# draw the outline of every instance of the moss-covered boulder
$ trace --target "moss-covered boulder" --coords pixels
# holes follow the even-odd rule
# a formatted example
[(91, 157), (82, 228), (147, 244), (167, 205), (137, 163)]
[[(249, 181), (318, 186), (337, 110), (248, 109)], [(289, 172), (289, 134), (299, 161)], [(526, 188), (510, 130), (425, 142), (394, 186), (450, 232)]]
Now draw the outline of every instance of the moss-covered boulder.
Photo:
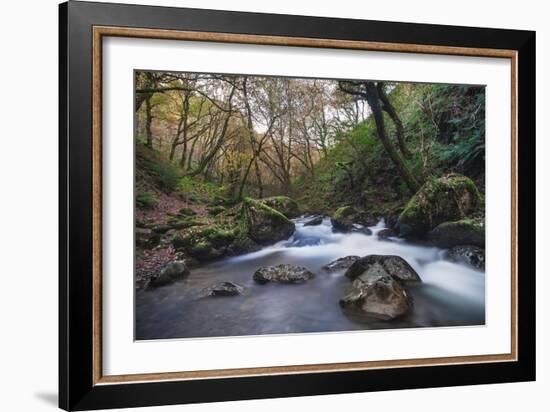
[(333, 231), (345, 233), (350, 232), (356, 232), (371, 235), (372, 231), (367, 226), (376, 224), (376, 221), (363, 212), (358, 210), (351, 206), (342, 206), (335, 211), (331, 218), (331, 222)]
[(137, 246), (143, 247), (147, 248), (147, 247), (151, 248), (159, 244), (160, 240), (160, 234), (155, 232), (148, 228), (141, 228), (137, 227), (135, 230), (135, 241)]
[(150, 287), (155, 287), (167, 285), (172, 283), (189, 275), (190, 271), (184, 261), (175, 261), (169, 263), (162, 269), (157, 277), (153, 278), (149, 284)]
[(397, 224), (400, 235), (412, 238), (424, 238), (429, 231), (444, 222), (460, 220), (470, 215), (481, 205), (481, 198), (477, 188), (472, 180), (459, 174), (449, 174), (437, 179), (429, 179), (416, 194), (412, 197), (399, 217)]
[(289, 197), (285, 196), (275, 196), (271, 197), (258, 200), (259, 202), (272, 208), (278, 211), (282, 214), (289, 219), (299, 216), (300, 212), (299, 207), (296, 201)]
[(171, 243), (177, 250), (184, 251), (186, 255), (190, 256), (200, 261), (206, 261), (230, 255), (236, 255), (250, 252), (258, 250), (260, 247), (249, 235), (249, 225), (242, 211), (238, 216), (218, 216), (214, 219), (208, 218), (189, 217), (187, 220), (179, 223), (172, 223), (173, 226), (183, 225), (184, 226), (181, 230), (177, 230), (172, 236)]
[(208, 223), (197, 216), (182, 217), (184, 216), (170, 216), (167, 220), (167, 224), (173, 229), (179, 230), (189, 228), (195, 226), (200, 226)]
[(485, 224), (483, 219), (470, 219), (468, 218), (455, 221), (441, 223), (428, 233), (428, 239), (437, 246), (445, 248), (462, 245), (471, 245), (485, 248)]
[(175, 248), (179, 250), (183, 249), (191, 256), (200, 260), (208, 260), (218, 258), (227, 254), (227, 249), (237, 237), (236, 229), (222, 224), (215, 223), (202, 226), (191, 227), (177, 232), (172, 239), (172, 243)]
[(267, 244), (290, 238), (289, 237), (294, 233), (295, 227), (294, 223), (288, 219), (285, 215), (269, 206), (262, 201), (258, 201), (247, 197), (243, 202), (241, 215), (242, 225), (246, 226), (246, 230), (250, 238), (254, 241), (261, 244)]
[(357, 214), (356, 209), (351, 206), (342, 206), (336, 210), (331, 218), (331, 223), (334, 231), (339, 232), (348, 232), (352, 230), (354, 226), (354, 219)]

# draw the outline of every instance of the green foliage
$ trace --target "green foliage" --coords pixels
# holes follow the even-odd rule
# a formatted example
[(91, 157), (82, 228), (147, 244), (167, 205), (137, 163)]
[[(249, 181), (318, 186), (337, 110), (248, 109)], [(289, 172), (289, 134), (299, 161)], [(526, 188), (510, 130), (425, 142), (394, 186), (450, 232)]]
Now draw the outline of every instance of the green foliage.
[(163, 163), (153, 163), (150, 170), (151, 170), (153, 177), (160, 188), (166, 191), (171, 192), (175, 190), (177, 186), (178, 182), (178, 174), (176, 170), (171, 166), (167, 164)]
[(338, 208), (335, 212), (333, 216), (336, 219), (343, 218), (355, 214), (356, 212), (354, 208), (350, 206), (345, 206)]
[(457, 171), (473, 178), (483, 172), (485, 156), (485, 88), (473, 86), (425, 85), (414, 92), (413, 97), (420, 109), (411, 111), (406, 119), (413, 133), (424, 133), (426, 138), (430, 138), (434, 141), (432, 159), (436, 166)]
[[(405, 142), (412, 156), (404, 159), (406, 166), (421, 183), (431, 175), (440, 176), (450, 171), (458, 172), (476, 180), (483, 189), (485, 149), (485, 88), (479, 86), (388, 84), (387, 89), (389, 97), (403, 124), (405, 133)], [(327, 155), (315, 163), (315, 179), (305, 176), (296, 180), (293, 188), (300, 203), (305, 203), (305, 208), (314, 211), (328, 211), (343, 204), (351, 204), (374, 211), (380, 209), (379, 204), (389, 203), (392, 210), (404, 205), (411, 194), (378, 138), (374, 120), (370, 117), (348, 131), (342, 130), (335, 133), (336, 144), (331, 147)], [(386, 132), (397, 149), (395, 124), (384, 112)], [(368, 199), (360, 195), (369, 192)]]
[(141, 209), (151, 209), (155, 208), (158, 204), (158, 200), (154, 193), (150, 192), (146, 192), (138, 191), (136, 195), (136, 206)]
[(192, 198), (198, 201), (209, 203), (219, 203), (224, 201), (223, 193), (223, 188), (216, 184), (211, 182), (208, 182), (199, 177), (184, 176), (179, 179), (177, 187), (178, 192), (185, 198)]
[(137, 143), (136, 146), (137, 179), (140, 180), (145, 180), (152, 184), (158, 189), (168, 193), (172, 192), (176, 189), (179, 177), (179, 172), (175, 167), (164, 161), (160, 157), (155, 151), (148, 148), (141, 143)]

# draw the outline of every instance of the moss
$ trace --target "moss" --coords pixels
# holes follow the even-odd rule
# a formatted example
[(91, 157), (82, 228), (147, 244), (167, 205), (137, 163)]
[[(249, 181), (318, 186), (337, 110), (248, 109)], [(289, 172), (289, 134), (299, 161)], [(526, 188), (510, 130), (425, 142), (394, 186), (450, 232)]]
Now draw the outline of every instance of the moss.
[(220, 205), (215, 205), (217, 206), (211, 206), (207, 207), (207, 211), (209, 215), (214, 216), (218, 215), (221, 213), (222, 213), (227, 210), (226, 209), (225, 207)]
[(139, 180), (145, 180), (152, 184), (158, 189), (163, 191), (169, 193), (175, 190), (177, 186), (179, 177), (179, 172), (177, 168), (170, 164), (164, 161), (158, 153), (142, 144), (136, 144), (136, 160), (138, 173), (136, 178)]
[(255, 208), (263, 212), (269, 216), (286, 221), (287, 217), (282, 213), (275, 209), (260, 201), (255, 200), (247, 197), (243, 201), (243, 205)]
[(335, 212), (333, 216), (335, 219), (339, 219), (343, 218), (348, 217), (356, 213), (356, 210), (351, 206), (344, 206), (339, 208), (335, 211)]
[(480, 247), (485, 247), (485, 223), (483, 219), (477, 219), (467, 218), (456, 221), (444, 222), (433, 229), (428, 235), (429, 239), (438, 246), (447, 248), (448, 247), (463, 245), (472, 245)]
[(299, 207), (297, 202), (293, 199), (287, 196), (281, 196), (275, 196), (259, 200), (257, 201), (268, 206), (280, 212), (288, 218), (292, 218), (299, 215)]
[(212, 246), (207, 242), (203, 240), (196, 243), (191, 246), (190, 251), (193, 255), (200, 255), (206, 252), (211, 249)]
[(250, 238), (256, 242), (261, 243), (271, 243), (288, 238), (295, 231), (295, 225), (285, 215), (262, 202), (249, 198), (244, 198), (242, 207), (240, 219), (245, 220), (247, 227), (247, 233)]
[(141, 209), (151, 209), (155, 208), (158, 204), (158, 199), (154, 193), (150, 192), (144, 192), (138, 191), (136, 195), (136, 206)]
[(410, 200), (399, 217), (399, 227), (402, 235), (407, 236), (421, 237), (438, 224), (448, 221), (454, 221), (464, 218), (481, 206), (482, 200), (479, 192), (472, 180), (464, 176), (456, 174), (448, 174), (438, 179), (431, 177)]
[(458, 229), (466, 229), (472, 231), (472, 232), (480, 235), (484, 235), (485, 231), (485, 222), (481, 219), (475, 219), (465, 218), (467, 219), (462, 219), (458, 221), (448, 222), (444, 222), (436, 227), (441, 230)]

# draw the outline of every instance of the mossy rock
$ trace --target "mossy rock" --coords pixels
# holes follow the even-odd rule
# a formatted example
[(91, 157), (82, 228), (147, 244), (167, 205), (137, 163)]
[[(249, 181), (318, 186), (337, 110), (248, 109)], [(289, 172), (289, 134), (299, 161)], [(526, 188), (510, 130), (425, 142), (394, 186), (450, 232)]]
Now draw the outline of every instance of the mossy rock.
[(266, 198), (258, 200), (260, 202), (278, 211), (288, 218), (293, 218), (299, 216), (300, 212), (299, 207), (297, 202), (291, 198), (286, 196), (274, 196), (272, 197)]
[(201, 219), (197, 216), (182, 217), (178, 216), (172, 216), (167, 219), (167, 225), (174, 229), (179, 230), (197, 226), (205, 225), (209, 223)]
[(349, 217), (356, 214), (357, 213), (356, 209), (351, 206), (345, 206), (338, 208), (334, 213), (333, 218), (336, 219), (340, 219), (344, 218)]
[(241, 224), (245, 226), (246, 231), (252, 240), (260, 244), (267, 244), (290, 238), (289, 237), (294, 233), (295, 227), (294, 223), (288, 219), (285, 215), (267, 205), (262, 201), (258, 201), (250, 198), (246, 198), (243, 202), (241, 216)]
[(217, 258), (226, 254), (227, 247), (236, 239), (236, 232), (234, 228), (219, 224), (210, 224), (202, 226), (196, 226), (179, 231), (172, 238), (172, 244), (177, 249), (183, 249), (189, 253), (189, 255), (200, 260), (207, 260)]
[(151, 248), (159, 244), (160, 240), (160, 234), (159, 234), (148, 228), (135, 228), (135, 241), (137, 246), (148, 248)]
[(357, 211), (354, 207), (350, 206), (342, 206), (336, 210), (331, 218), (331, 222), (333, 229), (333, 231), (338, 232), (344, 232), (344, 233), (352, 231), (356, 227), (353, 225), (360, 222), (361, 218), (361, 213)]
[(457, 174), (449, 174), (437, 179), (429, 179), (416, 194), (412, 197), (399, 217), (397, 224), (400, 235), (413, 238), (423, 238), (432, 229), (444, 222), (460, 220), (476, 211), (482, 204), (481, 197), (477, 188), (472, 180), (467, 177)]
[(189, 275), (190, 271), (184, 261), (175, 261), (169, 263), (162, 269), (157, 277), (152, 279), (149, 286), (154, 287), (163, 286), (172, 283)]
[(444, 222), (436, 227), (428, 233), (428, 237), (431, 242), (440, 247), (447, 248), (462, 245), (471, 245), (485, 248), (485, 223), (483, 219), (461, 219), (461, 220), (449, 222)]
[(201, 222), (200, 226), (196, 225), (179, 231), (174, 234), (171, 241), (173, 246), (179, 250), (184, 250), (188, 255), (201, 261), (211, 260), (225, 256), (246, 253), (258, 250), (261, 247), (248, 236), (248, 225), (244, 224), (242, 220), (217, 220), (213, 223), (209, 223)]

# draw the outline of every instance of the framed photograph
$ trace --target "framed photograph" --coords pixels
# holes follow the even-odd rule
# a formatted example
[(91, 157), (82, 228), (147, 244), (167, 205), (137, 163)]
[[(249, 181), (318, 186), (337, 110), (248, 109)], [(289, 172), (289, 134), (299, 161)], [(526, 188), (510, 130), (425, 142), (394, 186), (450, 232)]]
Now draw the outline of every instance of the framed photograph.
[(82, 2), (60, 4), (60, 408), (80, 410), (535, 380), (535, 32), (524, 31)]

